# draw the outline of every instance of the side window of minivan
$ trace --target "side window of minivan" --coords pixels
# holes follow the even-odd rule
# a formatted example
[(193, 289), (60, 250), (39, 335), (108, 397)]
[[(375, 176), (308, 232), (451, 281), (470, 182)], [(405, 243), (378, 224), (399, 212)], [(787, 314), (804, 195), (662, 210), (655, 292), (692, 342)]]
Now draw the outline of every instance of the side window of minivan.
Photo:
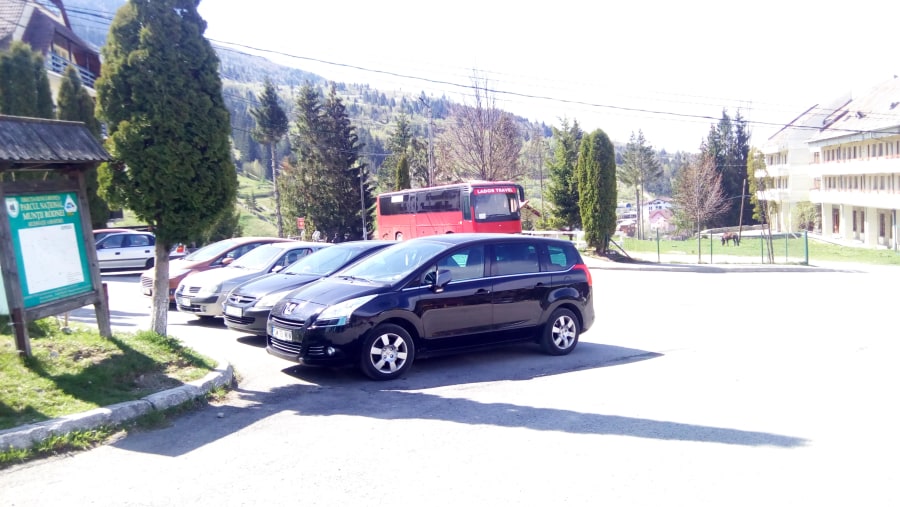
[(528, 273), (535, 273), (540, 271), (540, 267), (537, 247), (536, 244), (516, 242), (514, 243), (503, 243), (494, 245), (492, 263), (492, 275), (497, 276)]
[(451, 277), (451, 281), (459, 281), (480, 278), (484, 276), (484, 246), (479, 245), (456, 251), (438, 260), (436, 264), (431, 267), (426, 274), (423, 283), (429, 285), (434, 279), (434, 274), (439, 270), (446, 270), (450, 271)]
[(571, 251), (559, 245), (548, 245), (547, 248), (549, 261), (547, 267), (548, 271), (563, 271), (568, 269), (578, 261), (572, 257)]

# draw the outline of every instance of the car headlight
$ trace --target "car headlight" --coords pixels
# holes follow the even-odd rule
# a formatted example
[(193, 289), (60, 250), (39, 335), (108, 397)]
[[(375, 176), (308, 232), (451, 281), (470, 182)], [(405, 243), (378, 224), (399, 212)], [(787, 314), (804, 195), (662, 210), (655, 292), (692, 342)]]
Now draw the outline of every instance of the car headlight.
[(210, 297), (216, 295), (221, 291), (222, 285), (221, 283), (217, 284), (210, 285), (202, 286), (195, 296), (199, 297)]
[(314, 325), (318, 327), (323, 327), (340, 326), (346, 324), (353, 312), (377, 296), (375, 295), (369, 295), (345, 301), (328, 307), (320, 313)]
[(290, 289), (288, 290), (280, 291), (267, 294), (256, 301), (252, 306), (258, 309), (270, 309), (280, 300), (284, 298), (287, 294), (294, 289)]

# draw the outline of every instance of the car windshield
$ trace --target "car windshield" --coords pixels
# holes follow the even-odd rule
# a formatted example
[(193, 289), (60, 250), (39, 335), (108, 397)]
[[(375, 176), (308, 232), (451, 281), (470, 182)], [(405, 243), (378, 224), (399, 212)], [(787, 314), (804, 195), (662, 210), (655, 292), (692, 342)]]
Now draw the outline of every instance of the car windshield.
[(339, 245), (334, 246), (317, 251), (299, 260), (281, 272), (285, 274), (310, 275), (315, 275), (324, 276), (333, 272), (362, 252), (371, 248), (366, 245)]
[(364, 279), (377, 282), (393, 283), (401, 279), (422, 265), (433, 256), (447, 248), (446, 244), (440, 242), (415, 240), (402, 242), (379, 251), (349, 267), (336, 273), (337, 276), (345, 276)]
[(203, 247), (182, 258), (187, 261), (191, 261), (204, 262), (216, 258), (229, 250), (235, 246), (236, 242), (232, 240), (223, 240)]
[(286, 249), (272, 244), (268, 244), (257, 247), (240, 257), (228, 266), (232, 267), (253, 270), (261, 270), (265, 269), (281, 255), (286, 251)]

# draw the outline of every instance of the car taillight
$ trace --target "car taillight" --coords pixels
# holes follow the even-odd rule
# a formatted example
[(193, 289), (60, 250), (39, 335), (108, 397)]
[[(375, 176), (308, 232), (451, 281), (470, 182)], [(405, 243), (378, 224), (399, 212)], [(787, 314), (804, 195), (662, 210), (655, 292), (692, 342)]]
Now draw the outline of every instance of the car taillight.
[(573, 269), (577, 269), (581, 270), (585, 273), (587, 280), (588, 285), (592, 287), (592, 277), (590, 272), (588, 268), (585, 264), (577, 264), (573, 266)]

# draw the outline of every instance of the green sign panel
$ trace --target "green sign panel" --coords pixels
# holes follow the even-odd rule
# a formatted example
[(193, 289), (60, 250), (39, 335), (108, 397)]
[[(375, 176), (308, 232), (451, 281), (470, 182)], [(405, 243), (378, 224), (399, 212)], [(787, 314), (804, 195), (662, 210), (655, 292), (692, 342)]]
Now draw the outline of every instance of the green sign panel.
[(6, 207), (24, 301), (25, 309), (87, 292), (93, 291), (85, 246), (82, 241), (82, 229), (77, 194), (72, 192), (50, 194), (6, 196)]

